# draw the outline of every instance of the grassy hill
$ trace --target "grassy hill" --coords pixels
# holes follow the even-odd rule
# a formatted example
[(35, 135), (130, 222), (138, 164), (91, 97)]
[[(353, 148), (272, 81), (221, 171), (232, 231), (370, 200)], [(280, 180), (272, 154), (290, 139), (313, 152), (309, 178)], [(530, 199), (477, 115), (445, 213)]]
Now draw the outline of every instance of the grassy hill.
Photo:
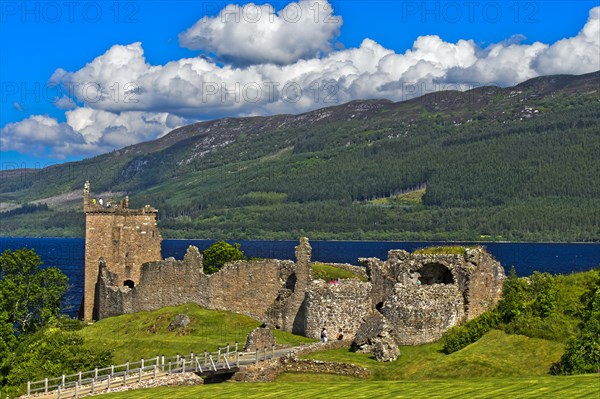
[[(172, 356), (179, 354), (199, 353), (205, 351), (216, 351), (219, 346), (224, 347), (228, 342), (232, 347), (237, 340), (243, 348), (248, 333), (255, 328), (259, 327), (261, 323), (247, 316), (225, 311), (208, 310), (192, 303), (175, 307), (168, 307), (153, 311), (113, 317), (101, 320), (84, 328), (80, 333), (84, 334), (86, 346), (114, 350), (113, 355), (114, 364), (121, 364), (127, 361), (136, 361), (142, 358), (148, 359), (159, 355)], [(316, 342), (315, 340), (278, 330), (273, 332), (278, 344), (298, 345), (304, 343)], [(179, 313), (185, 313), (192, 321), (183, 335), (167, 330), (170, 323)]]
[[(93, 196), (104, 197), (130, 195), (132, 207), (151, 203), (160, 210), (160, 229), (167, 238), (236, 238), (295, 239), (302, 234), (317, 239), (517, 240), (600, 241), (600, 139), (600, 72), (585, 75), (540, 77), (510, 88), (484, 87), (465, 92), (440, 92), (396, 104), (385, 100), (356, 101), (299, 115), (222, 119), (182, 127), (157, 140), (132, 146), (83, 161), (52, 166), (45, 169), (2, 172), (0, 192), (2, 235), (83, 236), (83, 218), (79, 194), (86, 179), (91, 180)], [(24, 207), (25, 203), (49, 205)]]
[(557, 342), (508, 334), (494, 329), (475, 343), (459, 351), (449, 355), (442, 353), (440, 343), (415, 346), (400, 347), (401, 355), (396, 361), (388, 363), (377, 362), (371, 355), (351, 352), (347, 348), (311, 354), (306, 357), (319, 360), (352, 363), (372, 370), (372, 380), (408, 380), (455, 379), (492, 377), (526, 377), (547, 375), (552, 364), (560, 359), (565, 346)]

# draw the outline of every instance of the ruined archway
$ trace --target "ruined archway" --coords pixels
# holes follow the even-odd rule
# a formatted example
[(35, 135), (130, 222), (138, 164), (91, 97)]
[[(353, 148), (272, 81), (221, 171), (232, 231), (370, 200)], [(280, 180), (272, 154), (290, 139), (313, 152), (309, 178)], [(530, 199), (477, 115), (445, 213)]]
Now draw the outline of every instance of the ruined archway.
[(418, 270), (419, 274), (420, 274), (419, 281), (422, 285), (443, 284), (454, 284), (455, 282), (451, 272), (445, 265), (438, 263), (428, 263)]
[(125, 280), (123, 284), (125, 286), (131, 288), (129, 289), (133, 289), (135, 285), (134, 281), (130, 280)]

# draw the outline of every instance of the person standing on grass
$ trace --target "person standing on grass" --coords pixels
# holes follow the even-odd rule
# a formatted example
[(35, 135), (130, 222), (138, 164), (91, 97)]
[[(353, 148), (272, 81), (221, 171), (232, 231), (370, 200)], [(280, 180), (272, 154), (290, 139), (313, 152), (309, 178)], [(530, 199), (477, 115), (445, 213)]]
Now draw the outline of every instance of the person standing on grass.
[(327, 331), (325, 325), (322, 329), (321, 334), (321, 341), (324, 345), (327, 341)]

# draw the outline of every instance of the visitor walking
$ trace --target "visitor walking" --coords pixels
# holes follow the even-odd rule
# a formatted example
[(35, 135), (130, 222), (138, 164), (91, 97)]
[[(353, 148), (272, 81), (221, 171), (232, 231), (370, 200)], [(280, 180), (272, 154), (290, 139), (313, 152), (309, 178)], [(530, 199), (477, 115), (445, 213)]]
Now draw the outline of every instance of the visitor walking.
[(325, 327), (325, 325), (322, 329), (321, 334), (321, 341), (324, 345), (327, 341), (327, 331)]

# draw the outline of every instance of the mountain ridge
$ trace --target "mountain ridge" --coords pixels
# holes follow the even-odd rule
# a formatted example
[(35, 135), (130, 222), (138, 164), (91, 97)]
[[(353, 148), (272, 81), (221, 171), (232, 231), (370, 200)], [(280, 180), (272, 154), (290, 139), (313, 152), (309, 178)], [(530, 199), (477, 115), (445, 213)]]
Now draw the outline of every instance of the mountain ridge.
[[(1, 175), (0, 202), (17, 205), (57, 196), (80, 189), (84, 180), (92, 180), (92, 190), (129, 193), (135, 206), (151, 203), (160, 209), (161, 226), (169, 237), (297, 238), (298, 234), (310, 234), (314, 237), (350, 239), (504, 239), (594, 241), (600, 239), (600, 215), (594, 210), (597, 205), (600, 166), (593, 154), (600, 152), (600, 72), (584, 75), (558, 75), (538, 77), (509, 88), (489, 86), (463, 91), (440, 91), (397, 103), (387, 100), (357, 100), (299, 114), (217, 119), (183, 126), (154, 141), (140, 143), (91, 158), (28, 172), (3, 171)], [(81, 236), (83, 223), (73, 202), (29, 215), (0, 216), (3, 235), (51, 232)], [(407, 199), (396, 193), (427, 184), (421, 197)], [(559, 211), (567, 215), (561, 223), (549, 219)], [(571, 218), (574, 228), (564, 220)]]

